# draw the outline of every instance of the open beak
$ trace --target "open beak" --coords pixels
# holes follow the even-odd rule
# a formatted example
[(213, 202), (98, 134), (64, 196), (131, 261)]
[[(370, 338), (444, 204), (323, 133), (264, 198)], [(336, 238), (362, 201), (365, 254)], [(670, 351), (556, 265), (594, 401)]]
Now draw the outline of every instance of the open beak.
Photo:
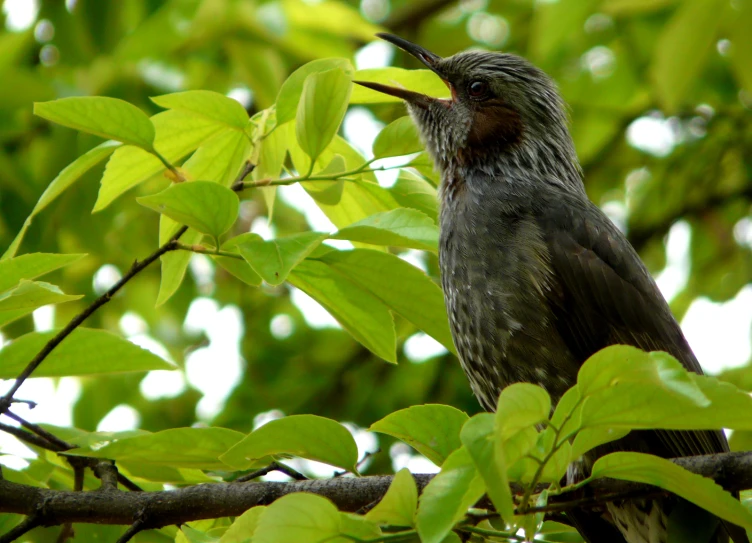
[[(444, 80), (445, 80), (441, 73), (437, 69), (437, 65), (441, 58), (433, 53), (415, 44), (397, 36), (386, 33), (378, 33), (377, 36), (395, 45), (409, 53), (420, 61)], [(353, 82), (379, 92), (400, 98), (415, 106), (426, 108), (436, 99), (420, 93), (415, 92), (402, 88), (390, 86), (372, 82), (358, 81)]]

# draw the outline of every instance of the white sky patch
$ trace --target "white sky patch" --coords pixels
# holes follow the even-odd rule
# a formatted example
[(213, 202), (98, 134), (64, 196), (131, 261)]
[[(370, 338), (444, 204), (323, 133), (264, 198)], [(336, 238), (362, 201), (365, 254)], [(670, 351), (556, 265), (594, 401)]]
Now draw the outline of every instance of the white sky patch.
[(265, 240), (269, 240), (274, 238), (276, 234), (275, 230), (272, 225), (270, 225), (268, 218), (265, 216), (258, 216), (252, 221), (250, 228), (250, 232), (254, 233), (258, 235)]
[(687, 311), (681, 324), (688, 341), (703, 368), (709, 373), (715, 374), (723, 370), (745, 365), (752, 355), (752, 348), (750, 344), (750, 330), (752, 326), (752, 285), (747, 285), (741, 289), (735, 298), (723, 303), (715, 303), (704, 297), (694, 300)]
[(133, 336), (147, 333), (148, 329), (148, 325), (144, 319), (136, 313), (131, 311), (126, 311), (121, 317), (119, 321), (119, 327), (125, 336)]
[(35, 331), (40, 332), (45, 332), (53, 329), (55, 317), (55, 305), (47, 305), (37, 308), (32, 314)]
[(628, 143), (632, 146), (642, 151), (658, 157), (664, 157), (671, 153), (678, 142), (676, 135), (672, 129), (670, 120), (657, 115), (658, 116), (644, 116), (635, 120), (629, 125), (626, 135)]
[(185, 89), (185, 74), (178, 69), (163, 63), (152, 60), (142, 60), (138, 63), (137, 68), (143, 80), (156, 88), (169, 92), (177, 92)]
[(380, 40), (369, 43), (356, 52), (355, 57), (356, 70), (378, 68), (382, 68), (390, 65), (394, 55), (394, 47), (383, 41)]
[(284, 417), (285, 413), (278, 409), (272, 409), (272, 410), (264, 412), (259, 413), (254, 417), (252, 430), (256, 430), (267, 423)]
[(291, 287), (291, 298), (293, 303), (298, 307), (307, 323), (310, 327), (315, 329), (328, 328), (342, 328), (336, 320), (328, 311), (315, 300), (304, 292), (294, 287)]
[(424, 272), (427, 272), (427, 267), (425, 253), (422, 251), (414, 249), (410, 249), (403, 252), (398, 255), (401, 259), (407, 262), (416, 267)]
[(96, 294), (102, 294), (116, 284), (122, 277), (120, 270), (115, 266), (111, 264), (105, 264), (96, 271), (93, 277), (93, 289)]
[(408, 338), (404, 343), (403, 350), (406, 356), (414, 363), (421, 363), (437, 356), (442, 355), (448, 352), (446, 348), (432, 337), (423, 332), (419, 332)]
[(431, 461), (421, 455), (415, 454), (413, 450), (406, 444), (399, 442), (392, 445), (389, 452), (392, 462), (393, 470), (396, 472), (406, 467), (412, 473), (438, 473), (441, 469)]
[(666, 265), (656, 278), (656, 282), (666, 300), (671, 301), (686, 285), (689, 278), (690, 266), (690, 255), (689, 250), (691, 238), (691, 229), (687, 221), (677, 221), (669, 230), (666, 243)]
[(239, 102), (243, 107), (247, 109), (251, 105), (253, 98), (253, 92), (248, 87), (244, 86), (239, 86), (231, 89), (227, 94), (228, 97), (233, 99)]
[(373, 158), (372, 148), (374, 140), (385, 125), (377, 120), (371, 111), (363, 107), (352, 107), (347, 113), (344, 118), (342, 127), (345, 138), (368, 159)]
[(140, 423), (140, 415), (136, 409), (126, 404), (120, 404), (112, 409), (99, 423), (97, 427), (97, 431), (102, 432), (116, 432), (137, 429)]
[[(44, 422), (60, 426), (68, 426), (72, 424), (72, 406), (81, 394), (81, 386), (77, 377), (63, 377), (57, 381), (51, 378), (32, 378), (24, 382), (16, 397), (34, 402), (38, 405), (33, 409), (29, 409), (21, 404), (14, 408), (18, 415), (34, 423)], [(0, 387), (0, 393), (4, 394), (11, 386), (15, 380), (5, 380)]]
[(294, 321), (288, 314), (277, 314), (270, 320), (270, 332), (277, 340), (286, 340), (294, 331)]
[(303, 213), (311, 229), (320, 232), (333, 232), (337, 229), (315, 202), (302, 187), (299, 183), (287, 186), (279, 186), (277, 196), (292, 207)]
[(5, 26), (10, 31), (22, 31), (27, 29), (32, 26), (36, 20), (39, 10), (39, 4), (38, 0), (3, 0), (2, 10), (6, 19)]
[(187, 358), (185, 368), (187, 381), (204, 395), (197, 405), (197, 417), (207, 423), (221, 411), (227, 398), (239, 383), (243, 372), (244, 362), (240, 354), (240, 343), (243, 332), (242, 315), (237, 307), (229, 305), (217, 311), (218, 305), (214, 301), (203, 299), (198, 307), (205, 310), (200, 312), (193, 307), (198, 300), (192, 303), (184, 327), (193, 330), (203, 330), (209, 339), (209, 345), (192, 352)]

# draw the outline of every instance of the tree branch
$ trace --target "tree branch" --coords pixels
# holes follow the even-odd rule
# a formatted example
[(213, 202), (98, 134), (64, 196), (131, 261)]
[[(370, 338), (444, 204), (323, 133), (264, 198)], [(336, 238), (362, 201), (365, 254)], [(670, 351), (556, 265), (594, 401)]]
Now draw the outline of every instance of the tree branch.
[(409, 3), (402, 9), (397, 11), (391, 16), (381, 23), (386, 28), (393, 31), (399, 31), (407, 28), (414, 29), (421, 25), (425, 20), (443, 9), (456, 2), (456, 0), (428, 0), (421, 2), (413, 2)]
[[(97, 491), (77, 492), (43, 489), (14, 483), (4, 480), (0, 481), (0, 512), (24, 514), (36, 517), (35, 522), (45, 525), (57, 525), (69, 522), (78, 522), (137, 526), (139, 531), (196, 520), (239, 515), (251, 507), (268, 504), (285, 495), (295, 492), (310, 492), (328, 498), (343, 511), (356, 511), (378, 500), (384, 495), (392, 480), (392, 476), (370, 476), (359, 478), (344, 478), (283, 482), (220, 483), (197, 485), (171, 491), (123, 493)], [(675, 463), (695, 473), (712, 478), (729, 491), (752, 488), (752, 452), (709, 455), (674, 459)], [(548, 505), (535, 511), (555, 512), (597, 506), (609, 501), (666, 494), (666, 491), (647, 485), (610, 479), (598, 479), (589, 484), (587, 497), (564, 495), (552, 497)], [(418, 488), (422, 490), (431, 479), (433, 475), (414, 475)], [(520, 495), (523, 489), (517, 485), (512, 485), (513, 492)], [(491, 507), (485, 501), (481, 507)]]
[(711, 210), (722, 206), (738, 198), (746, 198), (752, 200), (752, 185), (748, 185), (727, 193), (713, 195), (705, 199), (687, 202), (681, 207), (677, 209), (657, 222), (643, 226), (629, 225), (626, 236), (638, 252), (649, 240), (657, 236), (665, 235), (675, 222), (685, 217), (700, 217)]
[(6, 413), (13, 400), (13, 396), (25, 381), (58, 345), (100, 307), (108, 303), (121, 288), (136, 275), (164, 254), (175, 249), (177, 241), (189, 227), (183, 225), (170, 240), (142, 261), (136, 261), (129, 270), (117, 283), (98, 298), (83, 311), (77, 315), (59, 332), (52, 338), (48, 342), (30, 362), (16, 380), (14, 384), (0, 401), (0, 414)]

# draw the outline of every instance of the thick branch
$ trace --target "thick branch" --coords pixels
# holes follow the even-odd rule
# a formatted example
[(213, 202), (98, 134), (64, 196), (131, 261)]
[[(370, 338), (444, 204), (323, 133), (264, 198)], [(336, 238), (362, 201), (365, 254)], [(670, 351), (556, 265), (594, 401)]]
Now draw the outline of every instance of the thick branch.
[[(0, 481), (0, 512), (42, 516), (38, 521), (44, 525), (56, 525), (68, 522), (132, 525), (138, 520), (140, 529), (149, 529), (201, 519), (235, 516), (256, 505), (266, 505), (287, 494), (295, 492), (311, 492), (328, 498), (344, 511), (356, 511), (378, 500), (383, 496), (392, 480), (392, 476), (372, 476), (359, 478), (340, 478), (285, 482), (218, 483), (193, 486), (173, 491), (128, 493), (95, 491), (75, 492), (43, 489), (16, 484), (8, 481)], [(728, 453), (677, 459), (673, 461), (693, 472), (712, 478), (728, 490), (752, 489), (752, 453)], [(593, 481), (587, 498), (562, 495), (552, 498), (545, 511), (562, 511), (585, 507), (623, 498), (661, 494), (665, 492), (647, 485), (607, 479)], [(414, 475), (420, 490), (430, 481), (433, 475)], [(521, 488), (513, 485), (514, 493), (521, 493)]]
[(701, 217), (708, 212), (722, 206), (739, 198), (744, 198), (752, 200), (752, 184), (728, 193), (713, 195), (703, 200), (687, 202), (681, 207), (655, 223), (639, 227), (630, 225), (627, 234), (629, 240), (638, 251), (652, 238), (665, 235), (675, 222), (685, 217)]
[(415, 29), (422, 24), (425, 20), (457, 1), (455, 0), (425, 0), (421, 2), (413, 2), (407, 3), (403, 9), (397, 11), (381, 24), (385, 27), (393, 31), (398, 31), (406, 29)]

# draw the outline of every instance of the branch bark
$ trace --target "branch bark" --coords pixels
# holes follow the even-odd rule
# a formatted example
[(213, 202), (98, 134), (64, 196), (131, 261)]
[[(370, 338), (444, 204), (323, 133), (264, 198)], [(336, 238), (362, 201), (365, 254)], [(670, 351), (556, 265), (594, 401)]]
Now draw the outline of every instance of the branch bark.
[[(296, 492), (309, 492), (329, 498), (342, 511), (356, 511), (380, 499), (389, 487), (393, 476), (371, 476), (359, 478), (340, 478), (284, 482), (266, 482), (222, 483), (197, 485), (173, 491), (149, 492), (134, 492), (96, 491), (78, 492), (44, 489), (17, 484), (6, 480), (0, 481), (0, 512), (24, 514), (34, 518), (37, 525), (51, 526), (72, 522), (131, 525), (137, 522), (140, 530), (149, 529), (203, 519), (236, 516), (253, 506), (270, 504), (284, 495)], [(712, 478), (730, 492), (752, 488), (752, 452), (709, 455), (674, 459), (675, 463), (695, 473)], [(598, 506), (609, 501), (662, 494), (667, 492), (648, 485), (609, 479), (595, 480), (588, 488), (586, 496), (565, 494), (553, 497), (542, 511), (553, 512)], [(420, 490), (426, 486), (433, 475), (413, 475)], [(513, 493), (522, 493), (522, 488), (512, 484)]]

